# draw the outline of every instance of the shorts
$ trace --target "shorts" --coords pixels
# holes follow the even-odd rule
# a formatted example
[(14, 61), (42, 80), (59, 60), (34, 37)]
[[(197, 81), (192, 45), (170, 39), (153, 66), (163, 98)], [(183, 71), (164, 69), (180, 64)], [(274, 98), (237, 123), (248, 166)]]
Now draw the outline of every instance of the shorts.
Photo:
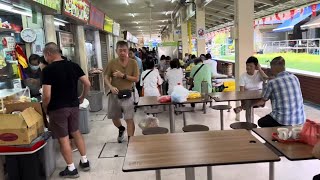
[(63, 108), (51, 111), (49, 111), (49, 118), (50, 128), (55, 138), (62, 138), (68, 136), (69, 134), (79, 130), (79, 107), (66, 107), (68, 108)]
[(118, 99), (117, 95), (113, 94), (109, 94), (108, 107), (108, 119), (116, 120), (122, 118), (123, 116), (125, 120), (129, 120), (134, 118), (134, 99), (133, 94), (130, 98), (126, 99)]

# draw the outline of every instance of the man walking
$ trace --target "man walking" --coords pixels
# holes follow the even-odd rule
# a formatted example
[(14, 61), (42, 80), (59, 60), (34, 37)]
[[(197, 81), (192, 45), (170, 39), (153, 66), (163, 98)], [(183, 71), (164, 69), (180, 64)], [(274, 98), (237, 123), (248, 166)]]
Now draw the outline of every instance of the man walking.
[[(63, 60), (59, 51), (59, 47), (54, 43), (51, 42), (46, 44), (43, 51), (45, 59), (49, 64), (46, 68), (43, 69), (43, 82), (42, 80), (43, 96), (42, 98), (44, 111), (49, 115), (50, 123), (50, 127), (54, 136), (58, 139), (60, 146), (60, 150), (63, 157), (67, 164), (66, 169), (58, 174), (62, 177), (73, 178), (79, 177), (78, 172), (73, 162), (72, 151), (69, 140), (69, 134), (71, 134), (81, 155), (81, 159), (78, 166), (83, 170), (86, 171), (90, 170), (90, 166), (86, 156), (86, 149), (84, 140), (79, 130), (79, 103), (82, 103), (90, 88), (90, 82), (87, 77), (79, 66), (71, 61)], [(83, 91), (79, 99), (77, 95), (78, 79), (83, 83)]]
[(123, 117), (127, 124), (128, 142), (130, 139), (130, 137), (134, 135), (135, 125), (133, 120), (134, 114), (134, 99), (132, 94), (133, 84), (134, 83), (139, 81), (139, 69), (136, 60), (129, 58), (128, 54), (129, 50), (127, 42), (123, 41), (119, 41), (116, 45), (116, 51), (118, 55), (118, 58), (114, 59), (109, 62), (105, 71), (105, 81), (106, 85), (110, 88), (112, 94), (109, 94), (108, 111), (108, 118), (113, 120), (114, 125), (119, 129), (118, 142), (122, 144), (124, 138), (125, 127), (121, 123), (120, 119)]

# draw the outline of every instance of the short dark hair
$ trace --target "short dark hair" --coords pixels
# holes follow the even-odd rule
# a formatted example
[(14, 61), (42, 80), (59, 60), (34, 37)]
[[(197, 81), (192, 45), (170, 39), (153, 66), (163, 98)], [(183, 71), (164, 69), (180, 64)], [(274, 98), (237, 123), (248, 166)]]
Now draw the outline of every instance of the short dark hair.
[(134, 48), (130, 48), (129, 51), (135, 52)]
[(165, 60), (166, 58), (165, 54), (164, 56), (163, 54), (160, 58), (160, 60)]
[(46, 44), (44, 50), (43, 48), (43, 53), (47, 53), (49, 52), (53, 54), (60, 54), (61, 56), (60, 49), (57, 44), (53, 42), (50, 42)]
[(212, 57), (210, 53), (208, 53), (205, 55), (206, 59), (212, 59)]
[(116, 44), (116, 49), (118, 49), (120, 47), (124, 47), (124, 46), (128, 48), (129, 48), (128, 43), (125, 41), (118, 41)]
[(197, 57), (194, 55), (195, 54), (191, 55), (191, 59), (195, 59)]
[(170, 68), (172, 69), (176, 68), (179, 69), (180, 68), (180, 64), (179, 59), (175, 58), (171, 61), (170, 62)]
[(194, 61), (195, 66), (196, 65), (204, 61), (200, 58), (196, 58)]
[(253, 63), (256, 67), (258, 64), (258, 59), (256, 57), (252, 56), (247, 59), (246, 64), (251, 63)]
[(40, 63), (47, 65), (49, 65), (49, 63), (45, 60), (44, 56), (41, 56), (39, 59)]
[(146, 69), (153, 69), (155, 66), (155, 62), (153, 58), (150, 57), (146, 59), (145, 64)]
[(200, 56), (201, 58), (201, 56), (206, 57), (205, 54), (201, 54)]
[(281, 56), (277, 56), (279, 57), (275, 57), (270, 63), (270, 65), (273, 65), (271, 66), (276, 65), (280, 66), (285, 67), (285, 59)]
[(167, 60), (171, 60), (171, 57), (170, 56), (166, 56), (165, 60), (166, 59)]
[(29, 58), (29, 64), (31, 61), (35, 61), (35, 60), (39, 62), (37, 63), (40, 63), (40, 59), (39, 61), (40, 57), (40, 56), (36, 54), (31, 54)]

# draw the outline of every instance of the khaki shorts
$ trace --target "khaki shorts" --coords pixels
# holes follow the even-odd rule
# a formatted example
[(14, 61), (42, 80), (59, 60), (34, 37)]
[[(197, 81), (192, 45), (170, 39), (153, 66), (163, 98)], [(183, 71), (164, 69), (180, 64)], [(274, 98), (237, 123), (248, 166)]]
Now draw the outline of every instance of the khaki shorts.
[(117, 95), (113, 94), (109, 94), (108, 107), (108, 119), (116, 120), (122, 118), (123, 116), (125, 120), (129, 120), (134, 118), (134, 99), (132, 94), (131, 98), (125, 99), (118, 99)]

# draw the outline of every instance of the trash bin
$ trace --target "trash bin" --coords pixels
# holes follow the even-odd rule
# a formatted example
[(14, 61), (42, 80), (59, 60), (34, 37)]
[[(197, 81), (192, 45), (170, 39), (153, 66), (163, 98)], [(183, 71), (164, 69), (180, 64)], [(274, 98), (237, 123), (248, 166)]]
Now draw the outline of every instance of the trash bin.
[(90, 133), (89, 122), (89, 102), (86, 98), (82, 104), (80, 104), (79, 109), (79, 128), (81, 133), (86, 134)]
[(98, 111), (102, 110), (103, 106), (102, 104), (103, 92), (97, 91), (90, 91), (87, 98), (88, 98), (90, 105), (90, 111), (94, 112), (98, 112)]
[(44, 169), (45, 175), (46, 177), (50, 177), (52, 175), (56, 168), (56, 144), (52, 138), (51, 136), (47, 141), (47, 145), (44, 147), (43, 151), (40, 152), (41, 153), (43, 152), (43, 155), (41, 156), (43, 164), (44, 164)]

